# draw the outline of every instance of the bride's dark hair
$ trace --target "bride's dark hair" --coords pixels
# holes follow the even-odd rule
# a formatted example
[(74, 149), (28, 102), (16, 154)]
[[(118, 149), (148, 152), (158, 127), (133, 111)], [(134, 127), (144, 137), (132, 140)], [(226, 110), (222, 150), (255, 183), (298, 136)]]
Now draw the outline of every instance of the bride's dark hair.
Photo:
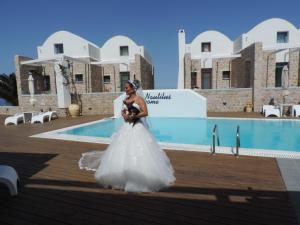
[(136, 91), (138, 89), (138, 85), (135, 81), (129, 80), (125, 82), (128, 84), (130, 84), (128, 85)]

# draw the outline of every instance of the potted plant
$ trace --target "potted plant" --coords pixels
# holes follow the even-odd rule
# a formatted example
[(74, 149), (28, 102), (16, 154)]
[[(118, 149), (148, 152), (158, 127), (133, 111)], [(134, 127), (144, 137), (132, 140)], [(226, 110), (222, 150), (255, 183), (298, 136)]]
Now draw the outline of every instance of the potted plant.
[(253, 104), (248, 102), (245, 107), (245, 111), (248, 112), (248, 113), (253, 111)]

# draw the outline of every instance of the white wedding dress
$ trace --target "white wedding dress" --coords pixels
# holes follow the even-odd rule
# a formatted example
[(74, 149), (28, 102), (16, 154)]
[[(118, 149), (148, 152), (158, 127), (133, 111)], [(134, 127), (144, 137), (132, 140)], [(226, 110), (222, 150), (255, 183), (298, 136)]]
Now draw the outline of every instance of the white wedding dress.
[[(159, 146), (151, 132), (149, 131), (148, 126), (144, 119), (140, 119), (133, 127), (133, 123), (125, 122), (118, 131), (112, 137), (111, 143), (105, 151), (96, 151), (84, 153), (79, 161), (79, 168), (96, 171), (95, 176), (97, 182), (104, 187), (109, 187), (124, 190), (130, 192), (153, 192), (169, 186), (173, 184), (176, 178), (174, 176), (174, 171), (169, 159), (164, 151)], [(140, 108), (135, 102), (134, 105), (136, 108)]]

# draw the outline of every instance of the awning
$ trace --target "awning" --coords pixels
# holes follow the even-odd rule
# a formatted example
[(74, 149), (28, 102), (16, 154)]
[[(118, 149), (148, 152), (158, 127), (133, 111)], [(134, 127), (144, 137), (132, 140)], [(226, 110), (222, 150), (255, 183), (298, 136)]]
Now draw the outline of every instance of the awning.
[(104, 60), (95, 62), (91, 62), (92, 65), (97, 65), (112, 64), (128, 64), (133, 63), (136, 61), (133, 59), (122, 60), (116, 59), (118, 60)]
[(192, 56), (191, 59), (208, 59), (223, 58), (237, 58), (241, 57), (241, 54), (230, 54), (232, 55), (226, 54), (215, 54), (213, 55), (206, 56), (200, 55)]
[(52, 64), (56, 62), (63, 61), (70, 61), (82, 63), (90, 63), (90, 58), (88, 57), (80, 57), (76, 58), (64, 55), (59, 55), (59, 56), (48, 58), (38, 59), (23, 61), (22, 60), (21, 65), (42, 66), (40, 65), (43, 65)]

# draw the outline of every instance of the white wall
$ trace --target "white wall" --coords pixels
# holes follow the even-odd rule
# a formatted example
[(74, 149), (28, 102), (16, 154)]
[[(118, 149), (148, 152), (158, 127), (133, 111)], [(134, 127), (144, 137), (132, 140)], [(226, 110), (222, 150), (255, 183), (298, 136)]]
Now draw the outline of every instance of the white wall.
[[(120, 36), (115, 36), (111, 38), (107, 41), (105, 43), (102, 47), (100, 51), (101, 53), (101, 60), (106, 61), (120, 61), (124, 60), (125, 61), (134, 60), (135, 58), (135, 54), (139, 54), (143, 56), (144, 58), (144, 50), (143, 46), (138, 46), (134, 41), (127, 37), (118, 35)], [(129, 54), (128, 56), (120, 56), (120, 46), (128, 46)]]
[(54, 53), (54, 44), (62, 43), (63, 45), (64, 51), (64, 55), (66, 55), (72, 57), (90, 57), (89, 53), (91, 49), (91, 53), (92, 57), (97, 57), (97, 55), (96, 50), (100, 48), (97, 46), (90, 42), (76, 35), (66, 31), (58, 31), (47, 38), (47, 39), (43, 44), (43, 45), (38, 47), (38, 57), (39, 59), (50, 58), (58, 55)]
[[(189, 52), (191, 53), (191, 57), (193, 58), (197, 58), (201, 57), (202, 58), (216, 56), (220, 55), (221, 56), (228, 55), (228, 56), (232, 54), (233, 50), (233, 42), (225, 35), (217, 31), (216, 31), (210, 30), (212, 31), (207, 31), (199, 34), (189, 45)], [(211, 52), (202, 52), (202, 42), (210, 42), (211, 44)]]
[[(278, 18), (272, 18), (262, 22), (257, 25), (244, 35), (244, 40), (242, 48), (245, 48), (250, 45), (256, 42), (262, 42), (263, 46), (263, 49), (267, 50), (270, 49), (274, 49), (287, 48), (295, 46), (300, 46), (300, 33), (298, 29), (292, 24), (286, 20)], [(289, 32), (289, 43), (277, 43), (277, 32), (281, 31), (285, 31)], [(235, 41), (239, 41), (238, 39)]]
[(289, 62), (289, 49), (285, 49), (285, 50), (280, 51), (276, 53), (276, 62)]
[(99, 60), (100, 58), (100, 48), (93, 46), (95, 45), (88, 44), (89, 48), (89, 53), (90, 57), (91, 57), (96, 60)]
[(244, 39), (244, 37), (245, 39), (244, 34), (241, 35), (234, 41), (233, 46), (233, 51), (234, 53), (238, 53), (243, 47)]
[[(42, 46), (37, 46), (38, 55), (38, 59), (46, 59), (55, 57), (60, 55), (54, 53), (54, 44), (58, 44), (62, 43), (64, 50), (64, 55), (76, 58), (89, 57), (96, 61), (116, 61), (116, 63), (124, 61), (127, 62), (135, 60), (135, 54), (138, 54), (142, 56), (152, 65), (152, 59), (150, 55), (143, 46), (138, 46), (134, 41), (129, 38), (125, 36), (115, 36), (106, 41), (102, 48), (100, 48), (96, 45), (76, 35), (66, 31), (58, 31), (48, 37)], [(120, 46), (129, 46), (129, 56), (120, 56)]]
[[(195, 92), (191, 90), (187, 89), (174, 90), (170, 89), (162, 90), (144, 90), (143, 93), (145, 97), (150, 117), (194, 117), (203, 118), (207, 117), (207, 102), (206, 98)], [(114, 100), (114, 117), (120, 117), (121, 115), (122, 102), (125, 97), (125, 93)], [(165, 100), (164, 97), (168, 97)]]

